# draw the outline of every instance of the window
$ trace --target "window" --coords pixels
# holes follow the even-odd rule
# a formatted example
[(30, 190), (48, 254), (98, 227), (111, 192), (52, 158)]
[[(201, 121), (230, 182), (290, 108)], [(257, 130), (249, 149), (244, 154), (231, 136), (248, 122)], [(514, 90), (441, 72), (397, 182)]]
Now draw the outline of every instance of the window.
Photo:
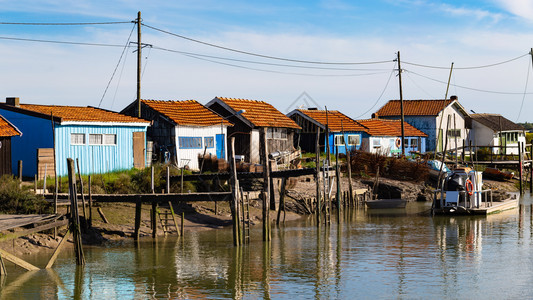
[(117, 143), (116, 134), (104, 134), (104, 144), (107, 145), (116, 145)]
[(349, 135), (347, 136), (348, 140), (348, 145), (360, 145), (360, 136), (358, 135)]
[(267, 131), (267, 139), (281, 139), (286, 140), (287, 138), (287, 129), (285, 128), (268, 128)]
[(204, 137), (204, 147), (209, 148), (214, 148), (214, 137)]
[(374, 139), (373, 138), (372, 143), (373, 148), (380, 148), (381, 146), (381, 140), (379, 139)]
[(416, 137), (415, 139), (411, 139), (411, 147), (414, 148), (418, 148), (418, 140)]
[(116, 134), (89, 134), (89, 144), (92, 145), (116, 145), (117, 141)]
[(336, 135), (334, 136), (335, 138), (335, 145), (343, 145), (345, 144), (344, 137), (343, 135)]
[[(409, 140), (410, 139), (406, 138), (404, 140), (404, 146), (405, 148), (409, 147)], [(401, 148), (401, 145), (400, 146)]]
[(505, 139), (506, 143), (517, 143), (518, 141), (519, 133), (517, 132), (508, 132), (506, 133), (502, 133), (502, 134)]
[(71, 145), (84, 145), (85, 143), (85, 134), (81, 133), (71, 133)]
[(202, 147), (202, 137), (179, 137), (179, 145), (180, 149), (201, 149)]
[(460, 138), (461, 136), (461, 130), (459, 129), (449, 129), (448, 132), (448, 137), (451, 138), (457, 137)]

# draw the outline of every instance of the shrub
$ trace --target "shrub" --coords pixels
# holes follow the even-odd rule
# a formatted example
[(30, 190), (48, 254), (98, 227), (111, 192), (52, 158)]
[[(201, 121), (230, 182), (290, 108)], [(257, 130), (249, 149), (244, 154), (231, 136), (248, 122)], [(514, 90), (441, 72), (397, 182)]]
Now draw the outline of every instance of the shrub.
[(0, 179), (0, 213), (17, 214), (37, 214), (52, 213), (52, 207), (39, 195), (35, 195), (30, 189), (20, 189), (18, 180), (10, 175), (3, 175)]

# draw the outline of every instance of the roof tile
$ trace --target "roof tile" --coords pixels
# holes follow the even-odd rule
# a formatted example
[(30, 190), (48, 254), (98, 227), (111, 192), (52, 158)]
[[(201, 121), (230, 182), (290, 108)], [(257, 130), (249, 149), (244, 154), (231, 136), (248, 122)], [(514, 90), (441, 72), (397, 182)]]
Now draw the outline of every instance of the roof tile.
[(4, 118), (0, 115), (0, 137), (5, 137), (18, 136), (21, 134), (20, 133), (16, 127), (15, 127)]
[(288, 117), (279, 111), (270, 104), (263, 101), (252, 100), (220, 97), (216, 97), (236, 111), (243, 110), (246, 111), (240, 115), (258, 127), (272, 127), (291, 128), (300, 129), (301, 127)]
[[(357, 120), (362, 124), (368, 128), (368, 133), (372, 136), (401, 136), (401, 120), (372, 119), (368, 119), (366, 120)], [(404, 136), (414, 136), (427, 137), (427, 134), (414, 127), (406, 122), (404, 122)]]
[(329, 130), (333, 132), (350, 131), (360, 131), (367, 132), (368, 130), (365, 126), (352, 119), (340, 112), (335, 110), (327, 111), (327, 118), (325, 110), (310, 110), (298, 109), (298, 111), (306, 115), (324, 126), (328, 123)]
[(478, 113), (480, 114), (472, 114), (470, 115), (473, 120), (477, 121), (482, 124), (495, 131), (504, 130), (502, 131), (515, 130), (525, 130), (523, 126), (519, 125), (498, 114)]
[(232, 126), (232, 124), (207, 108), (195, 100), (174, 101), (141, 100), (144, 104), (164, 115), (169, 118), (178, 125), (201, 126), (208, 126), (221, 124), (222, 121), (224, 125)]
[(63, 122), (65, 121), (88, 122), (103, 122), (134, 123), (149, 123), (148, 121), (134, 117), (128, 116), (115, 112), (93, 107), (64, 106), (46, 105), (20, 104), (20, 108), (31, 111), (43, 114), (61, 118)]
[[(446, 100), (403, 100), (404, 112), (404, 116), (435, 116), (446, 107), (455, 100), (448, 99)], [(401, 104), (400, 100), (391, 100), (387, 103), (376, 112), (377, 117), (397, 116), (401, 115)]]

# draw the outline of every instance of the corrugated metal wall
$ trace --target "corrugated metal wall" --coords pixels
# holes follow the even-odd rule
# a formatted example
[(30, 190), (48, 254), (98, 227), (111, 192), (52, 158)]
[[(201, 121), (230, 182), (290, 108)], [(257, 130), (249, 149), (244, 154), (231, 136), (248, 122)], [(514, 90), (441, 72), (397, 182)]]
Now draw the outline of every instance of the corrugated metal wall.
[[(83, 174), (105, 173), (108, 172), (133, 168), (133, 132), (140, 131), (146, 131), (146, 127), (126, 126), (99, 126), (77, 125), (59, 125), (55, 127), (56, 137), (56, 155), (58, 176), (63, 176), (67, 175), (66, 158), (79, 159), (81, 172)], [(89, 134), (116, 134), (116, 145), (89, 145)], [(82, 133), (86, 135), (85, 145), (71, 145), (71, 133)]]
[[(207, 148), (205, 153), (215, 156), (217, 147), (216, 140), (216, 135), (221, 134), (221, 130), (226, 137), (227, 135), (227, 125), (221, 128), (220, 124), (215, 126), (201, 127), (181, 126), (177, 126), (175, 131), (176, 138), (175, 142), (177, 146), (177, 162), (180, 168), (183, 164), (187, 164), (184, 160), (189, 159), (188, 165), (190, 169), (197, 170), (199, 169), (198, 160), (198, 154), (203, 154), (205, 145), (204, 144), (204, 137), (213, 137), (214, 141), (214, 148)], [(202, 148), (196, 149), (179, 149), (179, 137), (202, 137)], [(228, 153), (227, 148), (225, 153)]]

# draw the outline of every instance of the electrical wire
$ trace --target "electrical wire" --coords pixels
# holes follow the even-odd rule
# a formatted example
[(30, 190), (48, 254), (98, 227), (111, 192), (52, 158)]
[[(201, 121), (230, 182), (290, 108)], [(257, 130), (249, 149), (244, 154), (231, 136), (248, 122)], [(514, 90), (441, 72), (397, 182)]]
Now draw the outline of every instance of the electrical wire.
[(109, 81), (104, 91), (98, 106), (99, 109), (100, 107), (100, 106), (112, 81), (117, 70), (119, 66), (123, 56), (125, 52), (128, 47), (131, 37), (136, 25), (134, 23), (134, 25), (129, 35), (126, 43), (123, 48), (122, 52), (117, 63)]
[(319, 77), (350, 77), (367, 76), (386, 73), (387, 72), (379, 72), (360, 74), (308, 74), (304, 73), (284, 72), (280, 71), (270, 70), (255, 68), (248, 67), (234, 64), (226, 63), (192, 55), (188, 54), (181, 54), (183, 55), (192, 58), (209, 62), (243, 69), (263, 72), (279, 74), (292, 75), (304, 76)]
[(389, 84), (393, 74), (396, 69), (396, 62), (393, 68), (390, 73), (389, 77), (386, 83), (386, 84), (377, 100), (374, 103), (369, 109), (360, 115), (354, 118), (354, 119), (358, 119), (366, 114), (372, 110), (378, 103), (381, 99), (385, 92)]
[(233, 52), (259, 57), (270, 59), (293, 62), (311, 64), (341, 65), (353, 65), (374, 64), (378, 64), (391, 62), (392, 60), (377, 61), (369, 62), (331, 62), (313, 61), (292, 59), (273, 56), (260, 54), (217, 45), (215, 44), (202, 41), (174, 33), (161, 29), (148, 25), (141, 23), (141, 25), (156, 31), (177, 37), (183, 39), (197, 43), (216, 48)]
[[(464, 86), (453, 84), (453, 86), (469, 90), (487, 93), (497, 94), (508, 95), (521, 95), (524, 93), (520, 92), (503, 92), (495, 91), (485, 90), (474, 88)], [(406, 71), (418, 76), (440, 83), (444, 84), (448, 84), (446, 82), (425, 76), (412, 71), (406, 70), (405, 69), (402, 71)], [(533, 93), (525, 93), (528, 94), (533, 94)]]
[(409, 74), (409, 72), (406, 72), (407, 77), (416, 87), (422, 91), (431, 98), (433, 98), (433, 96), (428, 92), (416, 83), (413, 79)]
[(30, 25), (35, 26), (33, 25), (42, 26), (72, 26), (72, 25), (76, 26), (81, 25), (81, 26), (88, 25), (106, 25), (125, 24), (135, 22), (137, 21), (116, 21), (114, 22), (85, 22), (87, 23), (81, 22), (75, 22), (71, 23), (67, 22), (63, 23), (63, 22), (56, 23), (40, 22), (0, 22), (0, 25)]
[(6, 37), (0, 36), (0, 39), (7, 40), (23, 41), (32, 42), (50, 43), (61, 44), (80, 45), (87, 46), (91, 46), (112, 47), (123, 47), (123, 45), (115, 44), (108, 44), (94, 43), (74, 42), (65, 41), (51, 40), (32, 39), (20, 38)]
[(519, 118), (520, 118), (524, 103), (527, 91), (528, 84), (530, 71), (531, 65), (532, 64), (528, 64), (528, 68), (525, 85), (524, 91), (521, 103), (519, 112), (517, 117), (516, 122), (518, 122)]
[[(454, 69), (466, 70), (471, 69), (476, 69), (492, 67), (508, 63), (519, 59), (525, 56), (527, 56), (531, 54), (529, 52), (525, 54), (508, 60), (496, 63), (485, 65), (478, 66), (460, 67), (454, 67)], [(421, 67), (437, 69), (449, 69), (449, 67), (433, 66), (408, 62), (402, 60), (403, 65), (404, 64), (411, 65)]]
[(387, 71), (390, 69), (372, 69), (350, 68), (327, 67), (307, 66), (302, 66), (285, 64), (271, 63), (256, 61), (247, 60), (230, 58), (195, 53), (176, 50), (154, 46), (153, 48), (158, 50), (182, 54), (194, 55), (195, 56), (216, 59), (230, 61), (247, 63), (273, 66), (277, 66), (295, 68), (311, 69), (326, 70), (331, 70), (352, 71)]

